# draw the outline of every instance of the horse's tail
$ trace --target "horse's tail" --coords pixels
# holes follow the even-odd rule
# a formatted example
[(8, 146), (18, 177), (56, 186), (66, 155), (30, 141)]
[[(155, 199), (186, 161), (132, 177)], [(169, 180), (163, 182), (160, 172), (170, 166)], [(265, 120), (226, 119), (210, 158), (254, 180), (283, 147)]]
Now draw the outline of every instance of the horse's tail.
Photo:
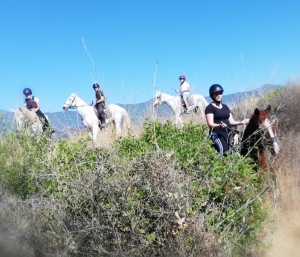
[(129, 115), (125, 109), (124, 109), (122, 114), (123, 122), (123, 126), (127, 128), (127, 129), (131, 129), (130, 128), (131, 123)]

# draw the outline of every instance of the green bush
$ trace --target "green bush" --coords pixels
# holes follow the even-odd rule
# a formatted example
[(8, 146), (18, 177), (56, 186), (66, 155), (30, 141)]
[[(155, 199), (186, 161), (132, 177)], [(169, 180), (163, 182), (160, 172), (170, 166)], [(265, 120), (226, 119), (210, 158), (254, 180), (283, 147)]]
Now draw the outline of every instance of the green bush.
[[(249, 159), (243, 159), (237, 152), (221, 158), (211, 145), (211, 141), (207, 138), (207, 126), (188, 124), (181, 130), (169, 123), (146, 123), (142, 134), (137, 138), (121, 138), (108, 150), (91, 147), (91, 140), (83, 138), (72, 142), (66, 139), (51, 141), (45, 139), (37, 140), (15, 132), (4, 135), (1, 139), (1, 151), (0, 164), (5, 167), (1, 175), (1, 182), (16, 195), (25, 199), (35, 197), (36, 201), (23, 201), (24, 207), (18, 211), (26, 221), (26, 229), (21, 230), (24, 226), (15, 227), (33, 248), (37, 247), (48, 253), (54, 254), (57, 249), (68, 252), (68, 256), (108, 256), (112, 255), (125, 256), (169, 256), (183, 256), (216, 255), (228, 250), (227, 243), (232, 243), (232, 250), (237, 256), (244, 250), (234, 245), (246, 245), (256, 239), (256, 232), (265, 216), (265, 211), (256, 198), (263, 188), (263, 177), (257, 175)], [(11, 218), (8, 211), (1, 216), (7, 223)], [(21, 221), (14, 220), (14, 225)], [(207, 237), (212, 238), (208, 244)], [(43, 244), (36, 244), (42, 240)], [(14, 209), (19, 209), (17, 204)]]

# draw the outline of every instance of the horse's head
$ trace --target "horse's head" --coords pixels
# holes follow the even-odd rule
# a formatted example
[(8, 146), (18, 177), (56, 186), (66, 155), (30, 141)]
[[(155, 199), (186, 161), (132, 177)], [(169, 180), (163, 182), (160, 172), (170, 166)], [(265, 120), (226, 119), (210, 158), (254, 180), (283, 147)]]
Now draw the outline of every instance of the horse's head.
[(65, 103), (64, 103), (63, 107), (62, 105), (63, 110), (68, 110), (68, 109), (76, 106), (76, 94), (72, 93)]
[[(267, 135), (265, 136), (270, 139), (272, 143), (274, 148), (275, 154), (278, 154), (280, 149), (276, 138), (275, 125), (276, 119), (271, 117), (270, 110), (271, 112), (271, 106), (269, 105), (266, 110), (261, 110), (259, 111), (259, 115), (258, 122), (260, 127), (268, 131)], [(257, 108), (255, 111), (257, 112)]]
[[(257, 108), (255, 109), (253, 114), (250, 120), (248, 125), (252, 124), (258, 128), (258, 130), (261, 130), (267, 139), (270, 139), (273, 145), (275, 153), (278, 154), (279, 152), (279, 146), (277, 142), (275, 129), (275, 125), (276, 119), (271, 117), (271, 107), (270, 105), (264, 110), (260, 110)], [(254, 132), (255, 131), (251, 132), (254, 133)]]
[(35, 134), (35, 133), (39, 133), (43, 131), (42, 128), (42, 123), (35, 112), (31, 111), (26, 108), (18, 108), (18, 109), (14, 111), (14, 120), (17, 126), (17, 129), (28, 129)]
[(154, 100), (154, 107), (156, 108), (158, 107), (162, 104), (161, 93), (162, 95), (161, 91), (156, 91), (155, 97)]
[(259, 110), (257, 107), (254, 111), (253, 115), (257, 121), (257, 125), (261, 128), (268, 128), (265, 126), (268, 126), (270, 122), (271, 118), (271, 113), (270, 115), (271, 110), (271, 106), (270, 105), (264, 110)]
[(257, 161), (260, 168), (263, 170), (267, 169), (267, 156), (265, 150), (267, 145), (271, 145), (267, 142), (271, 141), (275, 154), (279, 154), (279, 146), (277, 142), (275, 130), (275, 121), (271, 116), (270, 111), (272, 110), (270, 105), (264, 110), (260, 110), (256, 108), (250, 119), (248, 124), (245, 129), (242, 140), (242, 144), (241, 153), (244, 156), (248, 156), (254, 159), (254, 161)]
[(17, 126), (17, 128), (19, 128), (23, 127), (24, 121), (24, 115), (22, 111), (22, 108), (19, 108), (15, 110), (11, 110), (14, 112), (14, 118), (13, 118)]

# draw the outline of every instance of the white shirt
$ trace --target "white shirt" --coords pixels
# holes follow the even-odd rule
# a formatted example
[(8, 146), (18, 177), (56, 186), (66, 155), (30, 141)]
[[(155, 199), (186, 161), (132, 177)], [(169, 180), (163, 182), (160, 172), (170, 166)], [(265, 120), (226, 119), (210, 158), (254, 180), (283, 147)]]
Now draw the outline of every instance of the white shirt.
[(181, 84), (180, 88), (180, 92), (188, 91), (189, 93), (190, 89), (190, 86), (188, 82), (185, 81)]

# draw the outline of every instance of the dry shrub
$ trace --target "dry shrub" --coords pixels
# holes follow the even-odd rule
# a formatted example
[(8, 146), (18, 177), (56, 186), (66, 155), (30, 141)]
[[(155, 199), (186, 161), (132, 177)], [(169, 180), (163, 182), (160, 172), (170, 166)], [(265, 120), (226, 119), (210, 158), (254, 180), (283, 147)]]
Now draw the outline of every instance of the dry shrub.
[[(242, 120), (246, 118), (250, 118), (256, 108), (261, 109), (266, 109), (269, 104), (271, 105), (272, 111), (277, 116), (277, 111), (280, 105), (281, 97), (277, 97), (279, 96), (273, 92), (278, 92), (278, 87), (270, 85), (265, 85), (262, 89), (258, 90), (254, 90), (249, 93), (245, 95), (241, 95), (233, 102), (229, 104), (232, 113), (235, 120)], [(282, 90), (280, 86), (279, 91)], [(270, 97), (266, 97), (266, 96), (271, 95)]]
[(273, 173), (272, 190), (269, 195), (269, 203), (272, 207), (270, 210), (270, 216), (264, 228), (264, 241), (269, 249), (265, 249), (261, 250), (261, 256), (299, 256), (299, 246), (294, 244), (299, 241), (299, 234), (294, 234), (300, 230), (300, 222), (299, 218), (300, 206), (300, 172), (299, 168), (300, 162), (300, 137), (299, 133), (300, 125), (298, 121), (300, 104), (299, 100), (300, 94), (300, 85), (299, 81), (295, 81), (283, 87), (278, 88), (270, 92), (261, 98), (259, 102), (272, 105), (274, 115), (277, 119), (276, 130), (280, 147), (280, 153), (276, 157), (271, 164), (271, 169)]
[[(185, 210), (179, 210), (193, 200), (184, 186), (189, 178), (183, 173), (172, 168), (172, 158), (159, 154), (151, 161), (146, 157), (138, 160), (126, 170), (112, 162), (106, 155), (99, 157), (97, 171), (88, 170), (74, 175), (72, 169), (63, 178), (59, 174), (55, 175), (61, 191), (53, 199), (33, 196), (26, 200), (21, 201), (8, 197), (3, 197), (1, 201), (1, 223), (10, 228), (6, 233), (6, 237), (13, 238), (22, 245), (26, 246), (23, 256), (55, 256), (213, 256), (222, 256), (222, 252), (217, 242), (217, 237), (213, 232), (208, 232), (205, 223), (205, 215), (199, 212), (185, 220)], [(149, 224), (148, 219), (152, 219), (154, 224)], [(143, 197), (143, 202), (139, 199)]]
[(41, 257), (45, 256), (42, 251), (48, 243), (43, 233), (45, 228), (43, 223), (45, 219), (43, 217), (48, 210), (49, 210), (42, 200), (32, 196), (30, 199), (23, 201), (18, 200), (8, 195), (1, 191), (1, 196), (0, 215), (1, 219), (0, 228), (0, 256), (11, 257), (23, 256), (26, 257)]
[(278, 121), (278, 127), (280, 132), (283, 137), (289, 132), (293, 131), (296, 135), (300, 130), (299, 113), (300, 101), (299, 103), (300, 95), (300, 83), (296, 83), (294, 84), (290, 84), (284, 88), (278, 93), (279, 99), (274, 98), (274, 105), (278, 107), (278, 115), (277, 113)]
[(299, 213), (300, 209), (300, 172), (299, 168), (300, 164), (300, 150), (299, 146), (300, 142), (300, 135), (295, 134), (295, 132), (291, 132), (284, 134), (280, 141), (281, 151), (274, 164), (276, 177), (278, 182), (278, 186), (280, 190), (279, 195), (279, 203), (280, 209), (288, 215), (296, 212)]

